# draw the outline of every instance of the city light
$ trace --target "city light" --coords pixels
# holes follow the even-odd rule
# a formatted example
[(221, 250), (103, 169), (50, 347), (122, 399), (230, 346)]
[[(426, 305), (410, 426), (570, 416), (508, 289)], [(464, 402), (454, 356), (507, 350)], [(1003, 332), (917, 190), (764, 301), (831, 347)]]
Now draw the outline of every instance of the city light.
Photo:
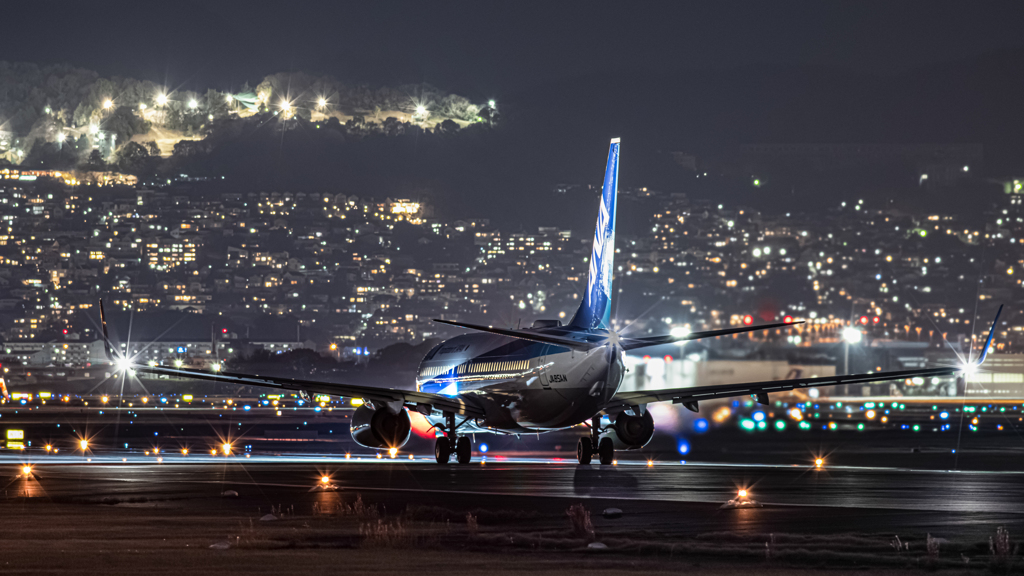
[(422, 116), (426, 115), (427, 111), (426, 107), (422, 105), (417, 105), (415, 109), (416, 115), (421, 116)]
[(320, 478), (321, 483), (325, 485), (330, 483), (330, 477), (325, 475)]
[(198, 107), (198, 103), (195, 99), (191, 99), (188, 103), (188, 107), (193, 110), (197, 108)]
[(327, 106), (327, 100), (322, 97), (318, 99), (317, 104), (319, 108), (323, 108)]
[(223, 366), (219, 363), (213, 363), (211, 366), (212, 371), (216, 372), (220, 372)]
[(745, 489), (739, 489), (737, 493), (738, 498), (743, 499), (743, 498), (747, 498), (749, 492)]
[(168, 101), (168, 98), (166, 94), (158, 94), (156, 97), (155, 101), (157, 105), (162, 106), (166, 105)]
[(851, 327), (847, 327), (843, 329), (842, 333), (844, 341), (850, 344), (855, 344), (860, 343), (863, 337), (863, 333), (859, 330), (855, 328)]
[(281, 110), (287, 112), (291, 110), (292, 106), (292, 104), (286, 100), (282, 99), (280, 102), (279, 106)]
[(112, 100), (108, 99), (104, 101), (102, 106), (105, 110), (109, 110), (113, 107), (113, 103)]
[(820, 468), (822, 467), (824, 463), (824, 459), (820, 457), (819, 457), (814, 460), (815, 467)]

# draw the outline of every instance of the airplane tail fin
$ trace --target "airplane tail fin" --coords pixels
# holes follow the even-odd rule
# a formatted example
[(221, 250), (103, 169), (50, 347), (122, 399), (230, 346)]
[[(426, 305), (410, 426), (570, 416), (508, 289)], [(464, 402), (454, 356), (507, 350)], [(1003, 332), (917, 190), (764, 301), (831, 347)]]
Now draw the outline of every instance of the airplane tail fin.
[(580, 306), (568, 325), (575, 328), (588, 329), (607, 327), (610, 323), (612, 278), (613, 273), (614, 248), (620, 139), (616, 138), (611, 140), (603, 184), (601, 201), (590, 263), (587, 288)]

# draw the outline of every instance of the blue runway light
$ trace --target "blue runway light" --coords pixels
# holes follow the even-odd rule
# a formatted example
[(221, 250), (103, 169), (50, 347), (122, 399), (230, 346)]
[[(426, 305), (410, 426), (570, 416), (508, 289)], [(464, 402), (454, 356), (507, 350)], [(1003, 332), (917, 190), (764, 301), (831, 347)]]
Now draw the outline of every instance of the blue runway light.
[(761, 411), (757, 411), (752, 414), (753, 421), (754, 420), (757, 422), (762, 422), (765, 418), (765, 413)]
[(245, 405), (244, 407), (243, 405), (243, 410), (246, 411), (247, 411), (251, 410), (251, 406), (247, 405)]
[(481, 444), (479, 448), (479, 451), (482, 453), (486, 453), (488, 450), (488, 445), (486, 444)]
[(939, 414), (939, 415), (941, 419), (947, 419), (949, 415), (948, 412), (944, 411)]
[(684, 455), (688, 453), (690, 449), (690, 445), (684, 440), (679, 442), (678, 446), (678, 450), (680, 454), (684, 454)]
[(702, 418), (694, 421), (694, 429), (701, 432), (708, 430), (708, 421)]

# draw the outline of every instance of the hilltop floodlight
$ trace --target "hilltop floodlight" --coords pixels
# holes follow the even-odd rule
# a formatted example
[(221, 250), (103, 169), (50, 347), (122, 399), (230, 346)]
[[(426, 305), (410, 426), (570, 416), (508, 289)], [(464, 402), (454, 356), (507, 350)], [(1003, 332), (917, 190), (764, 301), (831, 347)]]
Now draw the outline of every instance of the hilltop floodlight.
[(326, 99), (321, 97), (322, 98), (319, 98), (317, 103), (320, 108), (322, 108), (326, 107), (327, 103)]
[(489, 99), (488, 106), (491, 108), (495, 108), (496, 106), (496, 101), (492, 99), (490, 101)]
[(225, 100), (227, 104), (231, 104), (233, 102), (233, 98), (231, 94), (225, 94)]
[(862, 341), (863, 336), (862, 332), (852, 327), (848, 327), (843, 330), (842, 334), (843, 338), (847, 343), (852, 344), (856, 344)]
[(103, 108), (108, 110), (112, 108), (113, 104), (113, 102), (109, 99), (108, 99), (103, 102)]
[(168, 98), (166, 94), (159, 94), (156, 98), (156, 104), (162, 106), (167, 104), (168, 100)]
[(62, 142), (65, 140), (66, 136), (63, 132), (59, 132), (57, 135), (57, 140), (61, 142)]
[(292, 106), (290, 102), (287, 101), (282, 99), (280, 106), (281, 109), (286, 112), (290, 111)]
[(427, 109), (425, 106), (421, 105), (417, 105), (415, 109), (417, 115), (422, 116), (423, 116), (427, 113)]
[(195, 99), (191, 99), (188, 104), (189, 108), (194, 109), (198, 108), (198, 103)]

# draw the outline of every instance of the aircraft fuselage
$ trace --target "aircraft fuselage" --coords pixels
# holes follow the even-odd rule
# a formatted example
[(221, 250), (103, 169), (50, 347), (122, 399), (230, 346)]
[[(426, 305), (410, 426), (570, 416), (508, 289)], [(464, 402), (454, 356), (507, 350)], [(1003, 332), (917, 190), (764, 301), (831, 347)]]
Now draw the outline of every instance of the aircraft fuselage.
[[(418, 391), (461, 397), (482, 407), (488, 416), (475, 422), (477, 427), (512, 432), (547, 431), (576, 425), (593, 417), (618, 389), (624, 373), (621, 351), (614, 354), (608, 346), (596, 348), (586, 352), (569, 350), (565, 347), (483, 333), (472, 333), (458, 336), (445, 341), (434, 348), (421, 361), (417, 375)], [(565, 334), (564, 327), (537, 331)]]

